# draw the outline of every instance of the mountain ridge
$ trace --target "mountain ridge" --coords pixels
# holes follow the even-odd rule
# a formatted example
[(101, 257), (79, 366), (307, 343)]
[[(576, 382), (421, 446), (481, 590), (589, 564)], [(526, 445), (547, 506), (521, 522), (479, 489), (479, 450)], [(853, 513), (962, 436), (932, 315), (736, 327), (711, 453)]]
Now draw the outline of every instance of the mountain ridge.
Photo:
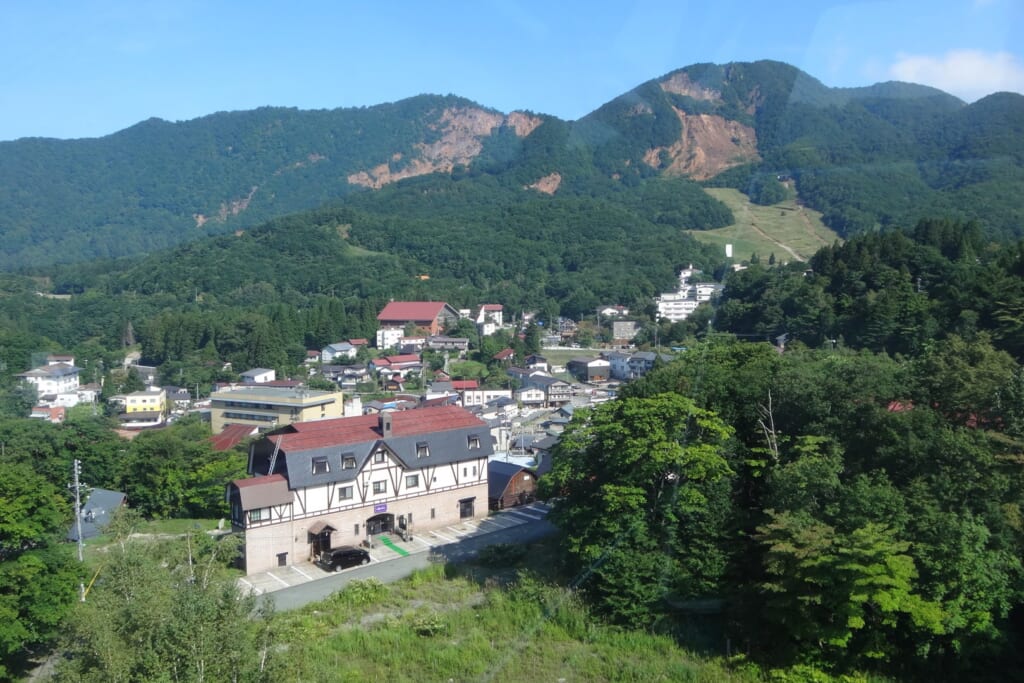
[[(1019, 123), (1024, 117), (1024, 97), (1005, 93), (970, 104), (928, 86), (890, 82), (855, 88), (831, 88), (789, 64), (767, 61), (687, 66), (642, 83), (574, 122), (525, 111), (506, 114), (457, 96), (424, 95), (367, 107), (320, 110), (274, 107), (211, 114), (180, 123), (151, 118), (106, 137), (66, 141), (32, 137), (0, 144), (0, 231), (7, 248), (0, 258), (0, 268), (9, 270), (146, 253), (206, 236), (248, 229), (271, 219), (427, 174), (488, 176), (528, 192), (581, 194), (627, 192), (644, 178), (673, 175), (734, 186), (766, 201), (780, 192), (770, 179), (781, 174), (792, 176), (803, 200), (824, 213), (830, 226), (845, 235), (893, 223), (910, 224), (927, 210), (986, 222), (991, 235), (1018, 234), (1023, 220), (1004, 192), (1024, 180)], [(993, 211), (980, 208), (994, 194)]]

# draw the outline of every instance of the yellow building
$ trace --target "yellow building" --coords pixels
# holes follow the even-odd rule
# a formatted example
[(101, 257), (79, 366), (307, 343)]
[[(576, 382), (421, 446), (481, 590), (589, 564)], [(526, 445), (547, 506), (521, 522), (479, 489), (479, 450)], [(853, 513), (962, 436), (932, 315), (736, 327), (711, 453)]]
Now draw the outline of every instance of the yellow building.
[(251, 425), (265, 431), (298, 422), (344, 417), (343, 393), (312, 390), (303, 388), (279, 387), (243, 386), (238, 388), (221, 390), (211, 394), (211, 427), (214, 434), (220, 433), (226, 425), (237, 424)]
[(167, 401), (166, 392), (160, 388), (151, 388), (149, 389), (112, 397), (111, 402), (122, 407), (124, 411), (119, 413), (118, 419), (122, 427), (128, 429), (139, 429), (164, 425), (166, 415), (166, 405)]

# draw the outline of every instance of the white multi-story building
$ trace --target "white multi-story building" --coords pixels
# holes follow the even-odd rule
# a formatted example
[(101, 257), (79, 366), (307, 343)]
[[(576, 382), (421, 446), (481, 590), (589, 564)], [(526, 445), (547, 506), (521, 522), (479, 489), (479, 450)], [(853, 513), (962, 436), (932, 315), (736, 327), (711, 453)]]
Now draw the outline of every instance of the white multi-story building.
[(81, 370), (73, 365), (73, 358), (70, 363), (66, 362), (53, 362), (16, 375), (36, 388), (37, 394), (41, 397), (75, 392), (79, 386), (79, 375)]
[(722, 289), (722, 284), (710, 282), (689, 282), (696, 272), (691, 265), (681, 271), (679, 277), (679, 287), (676, 292), (664, 293), (656, 298), (659, 319), (666, 319), (674, 323), (684, 320), (695, 311), (700, 304), (712, 301)]
[(368, 542), (382, 534), (428, 530), (487, 514), (487, 461), (493, 450), (488, 424), (461, 407), (447, 406), (294, 424), (272, 432), (251, 447), (249, 468), (250, 478), (233, 481), (227, 488), (233, 529), (244, 535), (244, 561), (247, 574), (308, 561), (329, 548)]

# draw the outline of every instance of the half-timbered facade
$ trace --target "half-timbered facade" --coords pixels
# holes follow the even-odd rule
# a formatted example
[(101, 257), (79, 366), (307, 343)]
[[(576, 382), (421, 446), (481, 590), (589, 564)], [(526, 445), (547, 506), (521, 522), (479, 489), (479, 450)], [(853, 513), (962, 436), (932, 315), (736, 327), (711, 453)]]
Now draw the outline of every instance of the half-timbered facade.
[(244, 557), (247, 574), (309, 560), (325, 549), (369, 541), (380, 534), (406, 535), (487, 514), (487, 461), (493, 450), (488, 424), (458, 406), (444, 406), (391, 413), (296, 423), (270, 433), (251, 447), (249, 467), (251, 478), (233, 481), (228, 488), (233, 528), (244, 535)]

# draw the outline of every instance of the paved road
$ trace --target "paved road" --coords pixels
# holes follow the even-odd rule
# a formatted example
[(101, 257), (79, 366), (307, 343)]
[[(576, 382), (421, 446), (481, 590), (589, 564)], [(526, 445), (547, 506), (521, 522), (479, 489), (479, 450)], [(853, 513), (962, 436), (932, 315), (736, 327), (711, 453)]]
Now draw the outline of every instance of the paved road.
[[(311, 575), (313, 579), (261, 594), (260, 600), (272, 600), (277, 611), (284, 611), (299, 608), (309, 603), (322, 600), (346, 586), (352, 580), (374, 577), (388, 583), (406, 578), (416, 571), (437, 562), (459, 563), (472, 559), (484, 547), (499, 543), (511, 543), (524, 544), (538, 540), (554, 532), (555, 528), (541, 514), (528, 517), (523, 512), (539, 509), (532, 507), (521, 511), (516, 509), (508, 510), (497, 516), (519, 514), (520, 523), (502, 528), (496, 525), (493, 531), (483, 527), (476, 533), (453, 542), (436, 545), (421, 552), (415, 552), (405, 557), (390, 555), (388, 559), (330, 575), (316, 567), (318, 574), (313, 575), (309, 565), (302, 565), (302, 571)], [(482, 522), (496, 519), (492, 517)]]

